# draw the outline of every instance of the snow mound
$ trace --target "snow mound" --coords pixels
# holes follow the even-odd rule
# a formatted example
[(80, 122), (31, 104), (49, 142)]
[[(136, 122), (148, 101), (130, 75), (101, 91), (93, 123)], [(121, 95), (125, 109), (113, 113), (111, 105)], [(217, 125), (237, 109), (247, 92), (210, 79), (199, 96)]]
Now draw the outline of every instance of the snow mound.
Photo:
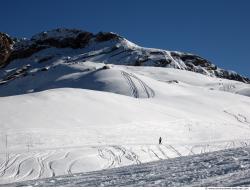
[(61, 88), (73, 88), (88, 89), (100, 91), (104, 91), (124, 95), (131, 96), (137, 98), (149, 98), (154, 96), (154, 90), (150, 87), (139, 77), (132, 73), (129, 73), (123, 70), (115, 69), (109, 66), (102, 64), (96, 65), (88, 66), (89, 63), (83, 63), (76, 66), (74, 65), (61, 64), (53, 67), (46, 67), (38, 72), (33, 73), (23, 78), (19, 78), (13, 81), (7, 85), (2, 86), (0, 89), (0, 96), (6, 96), (22, 94), (33, 92), (37, 92), (46, 90), (50, 89)]

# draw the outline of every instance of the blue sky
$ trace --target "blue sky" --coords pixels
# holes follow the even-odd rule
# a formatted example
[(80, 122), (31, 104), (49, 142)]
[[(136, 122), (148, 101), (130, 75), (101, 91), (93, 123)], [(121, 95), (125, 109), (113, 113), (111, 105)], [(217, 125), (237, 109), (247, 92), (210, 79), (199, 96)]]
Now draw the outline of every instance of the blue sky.
[(76, 28), (83, 29), (91, 32), (106, 31), (113, 31), (142, 46), (189, 52), (197, 54), (210, 60), (215, 64), (226, 69), (234, 70), (250, 78), (250, 1), (248, 0), (189, 0), (104, 0), (10, 0), (1, 0), (1, 7), (0, 16), (1, 18), (0, 31), (8, 33), (13, 36), (22, 37), (29, 37), (38, 32), (59, 27)]

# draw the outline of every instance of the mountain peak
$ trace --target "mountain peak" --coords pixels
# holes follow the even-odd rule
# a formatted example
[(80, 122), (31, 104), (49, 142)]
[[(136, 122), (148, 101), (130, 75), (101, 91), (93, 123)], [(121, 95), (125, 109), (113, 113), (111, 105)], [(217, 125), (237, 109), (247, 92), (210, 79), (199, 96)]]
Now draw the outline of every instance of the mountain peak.
[(234, 72), (221, 69), (209, 61), (199, 56), (188, 53), (141, 47), (113, 32), (100, 32), (96, 34), (87, 31), (76, 29), (59, 28), (42, 32), (31, 37), (31, 39), (21, 39), (15, 40), (11, 38), (6, 34), (0, 33), (0, 45), (1, 49), (0, 54), (1, 59), (0, 66), (4, 67), (17, 59), (26, 58), (44, 49), (52, 48), (64, 48), (81, 49), (86, 56), (82, 56), (82, 61), (86, 61), (90, 59), (92, 61), (116, 64), (121, 64), (137, 66), (151, 66), (175, 68), (195, 72), (214, 77), (225, 78), (227, 79), (240, 81), (246, 83), (250, 83), (250, 79), (242, 76)]

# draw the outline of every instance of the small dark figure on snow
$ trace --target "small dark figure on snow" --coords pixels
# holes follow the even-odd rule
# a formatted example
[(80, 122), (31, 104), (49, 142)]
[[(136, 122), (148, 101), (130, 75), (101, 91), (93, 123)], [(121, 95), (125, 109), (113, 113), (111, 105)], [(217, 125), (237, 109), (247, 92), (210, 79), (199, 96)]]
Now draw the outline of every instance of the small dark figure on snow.
[(159, 144), (162, 144), (162, 138), (160, 136), (159, 140)]

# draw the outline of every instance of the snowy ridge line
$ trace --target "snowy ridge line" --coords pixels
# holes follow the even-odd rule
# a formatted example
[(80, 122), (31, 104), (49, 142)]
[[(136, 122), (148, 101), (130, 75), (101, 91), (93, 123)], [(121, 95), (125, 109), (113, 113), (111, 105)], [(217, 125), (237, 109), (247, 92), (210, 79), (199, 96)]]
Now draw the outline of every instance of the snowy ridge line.
[[(125, 143), (123, 144), (106, 144), (100, 145), (96, 144), (88, 145), (72, 146), (58, 147), (42, 148), (38, 148), (34, 149), (30, 148), (29, 151), (27, 149), (20, 149), (13, 151), (1, 151), (0, 154), (13, 153), (32, 152), (34, 152), (46, 150), (63, 150), (68, 149), (95, 148), (107, 147), (124, 146), (159, 146), (159, 144), (155, 143), (156, 144), (148, 143)], [(162, 145), (167, 146), (192, 146), (190, 145), (197, 146), (204, 146), (213, 144), (226, 143), (244, 143), (249, 142), (250, 144), (250, 139), (232, 139), (230, 140), (226, 140), (210, 141), (206, 141), (190, 143), (170, 143), (172, 144), (167, 143), (163, 143)]]

